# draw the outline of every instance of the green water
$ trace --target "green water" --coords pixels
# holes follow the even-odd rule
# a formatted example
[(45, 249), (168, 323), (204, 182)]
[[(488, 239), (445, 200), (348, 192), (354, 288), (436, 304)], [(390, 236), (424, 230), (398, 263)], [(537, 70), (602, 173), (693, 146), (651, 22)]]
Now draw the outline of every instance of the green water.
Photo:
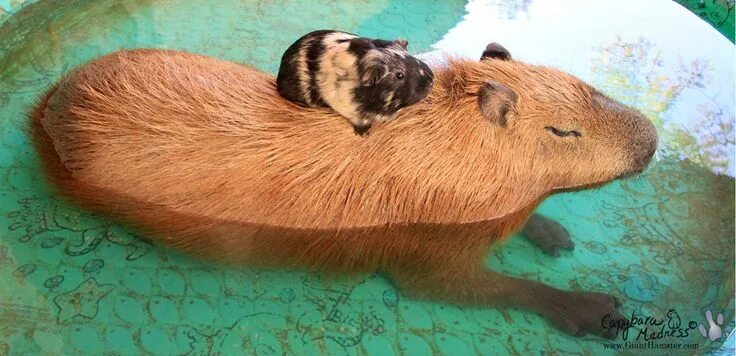
[[(464, 16), (463, 3), (444, 1), (303, 2), (296, 1), (268, 2), (218, 1), (215, 7), (208, 1), (89, 1), (59, 0), (29, 4), (0, 26), (0, 288), (0, 355), (49, 354), (208, 354), (374, 354), (446, 355), (528, 353), (546, 350), (577, 354), (606, 354), (602, 340), (592, 336), (576, 338), (562, 334), (536, 315), (513, 310), (474, 309), (408, 300), (385, 279), (377, 275), (328, 276), (294, 271), (226, 268), (190, 258), (150, 244), (124, 228), (57, 200), (39, 172), (39, 161), (25, 134), (25, 113), (46, 87), (72, 68), (92, 58), (120, 48), (149, 47), (181, 49), (254, 65), (274, 73), (282, 51), (299, 35), (317, 28), (339, 28), (369, 36), (408, 38), (412, 51), (425, 52)], [(605, 291), (623, 300), (622, 312), (663, 316), (673, 307), (684, 320), (705, 323), (704, 310), (723, 311), (728, 332), (734, 319), (734, 180), (687, 162), (660, 159), (641, 177), (589, 191), (552, 197), (539, 210), (566, 225), (576, 244), (575, 250), (552, 259), (522, 238), (513, 237), (489, 253), (488, 263), (493, 269), (567, 289)], [(697, 343), (701, 352), (718, 347), (723, 341), (710, 342), (693, 329), (690, 337), (677, 342)]]

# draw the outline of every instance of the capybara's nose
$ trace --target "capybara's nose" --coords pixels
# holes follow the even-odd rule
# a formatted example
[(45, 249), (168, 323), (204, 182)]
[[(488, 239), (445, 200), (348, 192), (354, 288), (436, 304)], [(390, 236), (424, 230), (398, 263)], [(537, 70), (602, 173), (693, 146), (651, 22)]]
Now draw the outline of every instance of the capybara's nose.
[(635, 159), (635, 165), (641, 170), (645, 169), (649, 164), (656, 151), (656, 143), (654, 144), (649, 144), (643, 145), (637, 150), (641, 153)]
[(642, 116), (641, 120), (636, 127), (631, 144), (631, 150), (634, 168), (638, 171), (642, 171), (648, 166), (657, 149), (658, 143), (658, 139), (656, 129), (653, 124), (649, 120)]

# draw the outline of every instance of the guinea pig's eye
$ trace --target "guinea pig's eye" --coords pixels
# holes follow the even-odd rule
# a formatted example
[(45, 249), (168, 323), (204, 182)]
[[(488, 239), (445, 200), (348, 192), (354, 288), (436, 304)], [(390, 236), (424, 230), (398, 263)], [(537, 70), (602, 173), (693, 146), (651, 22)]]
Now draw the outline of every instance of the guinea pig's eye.
[(404, 78), (404, 74), (400, 72), (398, 73), (396, 73), (396, 78), (398, 79), (402, 79)]
[(559, 129), (551, 126), (546, 126), (545, 129), (549, 131), (555, 135), (561, 137), (581, 137), (581, 133), (579, 131), (573, 130), (568, 131)]

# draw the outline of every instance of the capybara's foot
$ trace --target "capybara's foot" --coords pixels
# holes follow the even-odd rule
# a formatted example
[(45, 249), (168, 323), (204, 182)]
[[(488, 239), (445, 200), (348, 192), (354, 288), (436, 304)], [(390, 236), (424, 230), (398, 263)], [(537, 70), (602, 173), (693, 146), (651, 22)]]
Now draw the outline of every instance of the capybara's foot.
[(394, 280), (406, 294), (413, 297), (468, 305), (517, 308), (537, 313), (547, 319), (550, 323), (564, 332), (576, 336), (592, 334), (607, 338), (615, 338), (617, 331), (616, 326), (625, 320), (616, 309), (620, 304), (616, 298), (607, 294), (561, 290), (538, 282), (501, 275), (491, 271), (471, 271), (459, 269), (454, 273), (446, 273), (446, 269), (428, 269), (429, 274), (406, 274), (402, 272), (390, 274)]
[(616, 321), (626, 320), (617, 310), (621, 303), (614, 297), (603, 293), (568, 291), (555, 290), (555, 296), (548, 297), (540, 311), (552, 324), (562, 331), (571, 335), (579, 337), (589, 334), (597, 335), (604, 338), (613, 339), (617, 334), (617, 329), (614, 325)]
[(529, 219), (521, 233), (530, 241), (537, 246), (546, 254), (557, 258), (560, 254), (560, 249), (573, 251), (574, 245), (566, 228), (554, 220), (538, 214), (533, 214)]

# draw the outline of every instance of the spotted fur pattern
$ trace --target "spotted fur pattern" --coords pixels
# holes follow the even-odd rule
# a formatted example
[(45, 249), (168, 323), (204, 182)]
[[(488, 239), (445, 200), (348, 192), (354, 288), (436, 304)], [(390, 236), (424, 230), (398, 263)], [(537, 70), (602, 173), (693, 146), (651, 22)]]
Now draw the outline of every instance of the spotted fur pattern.
[(287, 49), (282, 58), (277, 80), (277, 88), (280, 95), (289, 100), (309, 107), (330, 107), (348, 120), (360, 134), (366, 131), (375, 123), (388, 121), (399, 111), (405, 107), (417, 103), (428, 95), (433, 83), (433, 73), (425, 63), (407, 53), (407, 42), (402, 40), (391, 41), (363, 38), (350, 33), (327, 30), (321, 30), (309, 33), (298, 40)]

